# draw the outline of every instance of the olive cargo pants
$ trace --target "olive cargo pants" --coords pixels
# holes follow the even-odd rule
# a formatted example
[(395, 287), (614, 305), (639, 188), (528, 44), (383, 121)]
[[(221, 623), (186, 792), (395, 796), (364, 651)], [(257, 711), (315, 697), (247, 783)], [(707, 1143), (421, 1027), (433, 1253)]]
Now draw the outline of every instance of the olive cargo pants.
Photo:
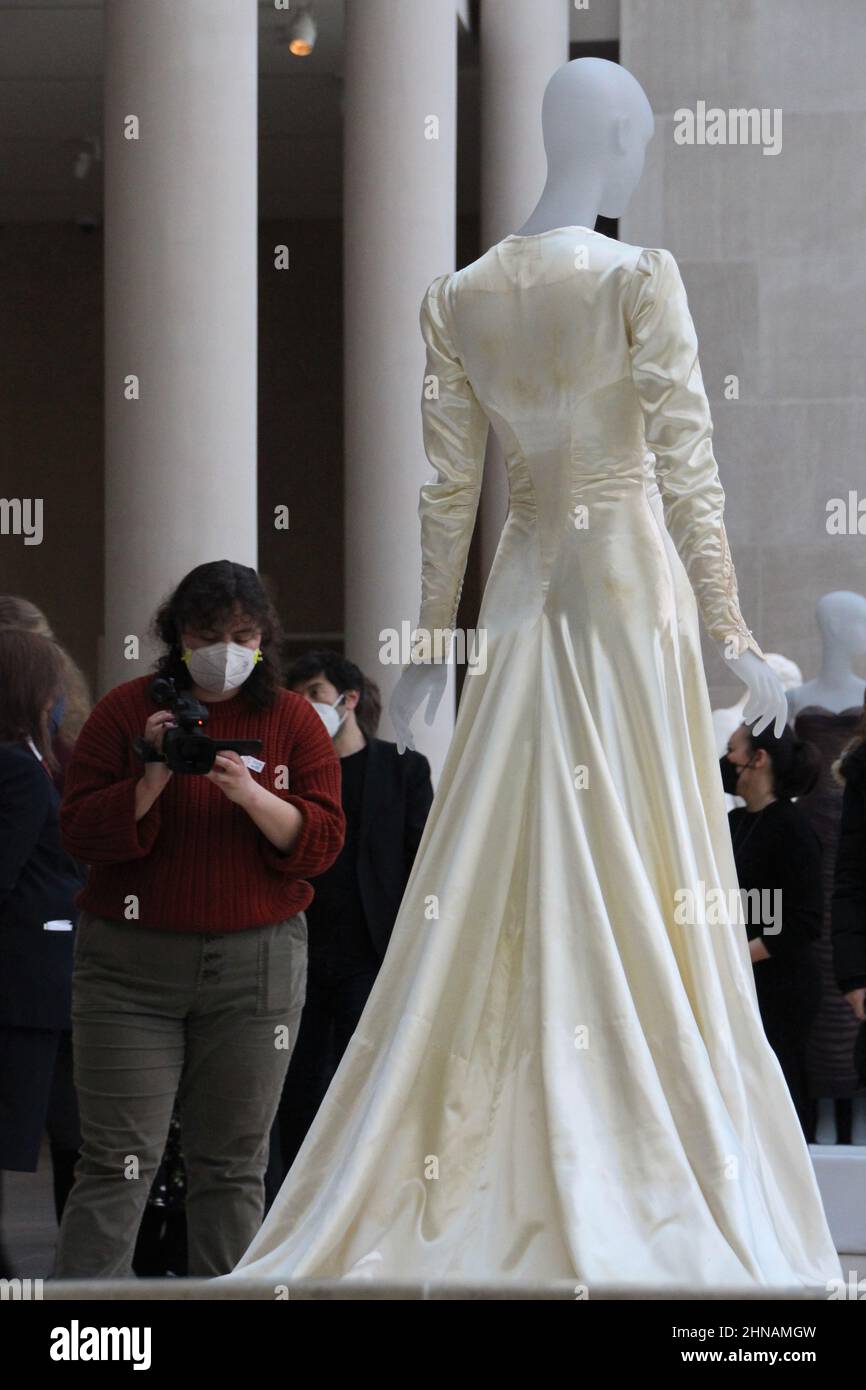
[(60, 1229), (54, 1278), (129, 1278), (138, 1231), (152, 1182), (163, 1154), (174, 1102), (177, 1095), (186, 1173), (186, 1210), (190, 1277), (210, 1277), (231, 1271), (262, 1224), (269, 1136), (298, 1029), (306, 991), (307, 925), (304, 913), (274, 924), (219, 934), (166, 931), (82, 913), (77, 929), (72, 1004), (74, 1071), (81, 1117), (82, 1147)]

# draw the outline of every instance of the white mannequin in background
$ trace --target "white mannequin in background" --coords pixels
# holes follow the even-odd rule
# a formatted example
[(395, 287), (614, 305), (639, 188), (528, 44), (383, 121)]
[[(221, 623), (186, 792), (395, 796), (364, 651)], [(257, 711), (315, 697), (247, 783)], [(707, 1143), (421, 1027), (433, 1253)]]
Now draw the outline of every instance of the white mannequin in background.
[(854, 661), (866, 653), (866, 597), (850, 591), (834, 591), (823, 596), (816, 605), (816, 619), (822, 638), (822, 659), (818, 677), (789, 690), (787, 698), (791, 721), (806, 706), (818, 706), (836, 713), (863, 704), (866, 681), (853, 670)]
[[(811, 680), (790, 689), (787, 695), (791, 724), (801, 711), (811, 706), (822, 708), (836, 714), (862, 707), (866, 681), (853, 670), (854, 661), (866, 654), (866, 597), (850, 591), (833, 591), (823, 596), (817, 603), (815, 613), (822, 641), (822, 656), (819, 674)], [(833, 1144), (837, 1139), (836, 1110), (833, 1098), (823, 1097), (817, 1099), (816, 1143)], [(851, 1097), (851, 1143), (859, 1145), (866, 1144), (866, 1096)]]
[[(543, 137), (549, 170), (539, 201), (518, 235), (527, 235), (563, 227), (593, 228), (599, 215), (616, 219), (624, 213), (643, 172), (646, 148), (654, 132), (654, 119), (649, 101), (639, 83), (626, 69), (603, 60), (587, 58), (566, 63), (554, 74), (545, 91), (542, 110)], [(788, 717), (784, 691), (771, 665), (749, 649), (737, 657), (727, 657), (722, 644), (715, 644), (723, 659), (747, 688), (742, 717), (758, 734), (774, 720), (776, 736), (780, 736)], [(432, 724), (446, 684), (448, 666), (444, 662), (406, 666), (389, 701), (389, 712), (399, 750), (415, 746), (410, 724), (419, 707), (428, 699), (425, 721)]]

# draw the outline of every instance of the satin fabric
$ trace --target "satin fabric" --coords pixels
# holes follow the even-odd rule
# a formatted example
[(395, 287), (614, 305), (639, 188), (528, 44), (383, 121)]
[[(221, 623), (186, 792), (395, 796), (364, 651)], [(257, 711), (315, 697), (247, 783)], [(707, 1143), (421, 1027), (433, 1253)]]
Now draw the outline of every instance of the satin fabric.
[(675, 894), (683, 888), (737, 890), (700, 646), (698, 604), (710, 632), (736, 649), (760, 651), (740, 612), (694, 332), (677, 264), (667, 251), (636, 248), (574, 227), (503, 240), (468, 268), (434, 280), (420, 310), (428, 357), (422, 403), (425, 446), (437, 476), (421, 490), (423, 626), (447, 626), (454, 617), (477, 505), (489, 422), (505, 450), (511, 504), (478, 618), (487, 633), (487, 671), (467, 675), (451, 746), (381, 972), (327, 1097), (260, 1232), (228, 1281), (247, 1278), (573, 1279), (585, 1284), (737, 1289), (814, 1286), (841, 1276), (809, 1156), (779, 1065), (763, 1034), (743, 926), (732, 917), (718, 925), (678, 925)]

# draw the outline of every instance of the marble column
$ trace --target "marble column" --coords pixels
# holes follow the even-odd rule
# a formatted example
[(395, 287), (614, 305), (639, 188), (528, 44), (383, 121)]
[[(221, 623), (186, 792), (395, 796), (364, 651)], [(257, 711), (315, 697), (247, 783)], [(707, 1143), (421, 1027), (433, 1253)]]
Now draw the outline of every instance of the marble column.
[[(420, 600), (420, 528), (417, 513), (420, 487), (432, 474), (423, 449), (420, 404), (425, 355), (418, 319), (424, 291), (437, 275), (455, 269), (456, 65), (457, 15), (454, 0), (409, 4), (402, 0), (366, 0), (346, 6), (344, 60), (344, 273), (346, 655), (381, 686), (383, 701), (382, 737), (393, 737), (386, 706), (400, 667), (381, 661), (381, 631), (417, 623)], [(454, 668), (433, 728), (415, 717), (416, 745), (429, 757), (435, 778), (452, 735), (454, 712)]]
[(105, 567), (106, 614), (101, 666), (101, 689), (147, 672), (154, 654), (146, 632), (156, 605), (189, 569), (207, 560), (226, 558), (256, 564), (257, 74), (257, 5), (253, 0), (108, 0), (105, 9), (105, 405), (106, 416)]

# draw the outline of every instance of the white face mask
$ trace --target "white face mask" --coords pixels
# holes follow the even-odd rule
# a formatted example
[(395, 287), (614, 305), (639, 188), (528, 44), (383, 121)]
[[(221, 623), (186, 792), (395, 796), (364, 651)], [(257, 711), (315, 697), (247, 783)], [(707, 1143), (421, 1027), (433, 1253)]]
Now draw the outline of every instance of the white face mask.
[(183, 654), (183, 658), (196, 685), (205, 690), (220, 693), (239, 687), (247, 680), (257, 662), (262, 659), (261, 650), (249, 648), (233, 642), (228, 643), (220, 642), (191, 650), (187, 649)]
[(320, 716), (330, 736), (334, 738), (345, 720), (347, 712), (343, 712), (341, 717), (335, 708), (345, 696), (345, 692), (338, 696), (337, 700), (333, 704), (317, 701), (311, 701), (312, 706)]

